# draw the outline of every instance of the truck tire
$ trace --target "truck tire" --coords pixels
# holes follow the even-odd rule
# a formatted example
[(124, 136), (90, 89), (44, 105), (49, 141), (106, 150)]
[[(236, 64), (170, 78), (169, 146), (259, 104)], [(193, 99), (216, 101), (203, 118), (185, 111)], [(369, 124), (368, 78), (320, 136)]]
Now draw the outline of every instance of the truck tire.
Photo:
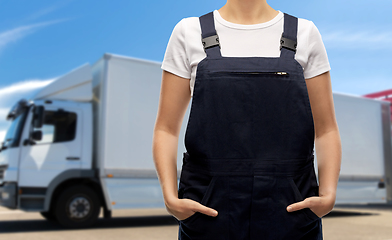
[(97, 220), (100, 212), (101, 204), (100, 200), (98, 196), (94, 190), (84, 185), (74, 186), (67, 188), (59, 194), (58, 200), (55, 207), (55, 215), (58, 221), (62, 226), (72, 228), (78, 228), (89, 227), (93, 225)]
[(51, 221), (57, 221), (57, 220), (54, 214), (52, 213), (54, 212), (49, 211), (47, 212), (40, 212), (41, 216), (45, 218), (46, 220)]

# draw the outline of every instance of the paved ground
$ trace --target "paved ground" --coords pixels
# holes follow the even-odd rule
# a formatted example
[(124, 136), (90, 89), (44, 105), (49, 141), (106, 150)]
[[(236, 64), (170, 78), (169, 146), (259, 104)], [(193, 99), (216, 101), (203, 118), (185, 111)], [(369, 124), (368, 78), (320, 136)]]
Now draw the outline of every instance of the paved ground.
[[(38, 213), (28, 213), (16, 210), (12, 211), (0, 207), (0, 239), (14, 240), (19, 239), (35, 239), (44, 240), (49, 239), (53, 240), (60, 239), (75, 240), (124, 239), (133, 240), (144, 239), (153, 240), (157, 239), (162, 240), (176, 240), (178, 228), (176, 220), (167, 213), (165, 209), (149, 209), (139, 210), (113, 211), (113, 219), (109, 220), (100, 219), (97, 225), (91, 229), (75, 230), (64, 230), (56, 224), (45, 221)], [(392, 240), (392, 206), (382, 206), (378, 205), (352, 206), (336, 205), (333, 211), (323, 218), (323, 226), (324, 240)]]

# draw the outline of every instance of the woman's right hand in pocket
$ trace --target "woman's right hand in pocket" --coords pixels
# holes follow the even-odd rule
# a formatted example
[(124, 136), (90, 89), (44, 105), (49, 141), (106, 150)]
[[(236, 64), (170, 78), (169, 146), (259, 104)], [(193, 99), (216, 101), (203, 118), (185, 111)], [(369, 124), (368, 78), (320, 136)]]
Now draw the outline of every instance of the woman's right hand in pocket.
[(209, 216), (216, 217), (219, 213), (214, 209), (207, 207), (194, 200), (185, 198), (181, 199), (177, 198), (173, 198), (170, 202), (166, 203), (165, 204), (167, 211), (175, 217), (176, 219), (181, 220), (187, 219), (197, 212), (199, 212)]

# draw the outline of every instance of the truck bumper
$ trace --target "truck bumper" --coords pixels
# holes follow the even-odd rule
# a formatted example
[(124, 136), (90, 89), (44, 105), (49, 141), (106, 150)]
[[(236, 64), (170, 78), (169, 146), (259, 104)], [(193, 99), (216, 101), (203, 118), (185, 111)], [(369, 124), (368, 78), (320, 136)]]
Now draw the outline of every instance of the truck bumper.
[(0, 186), (0, 206), (3, 206), (12, 209), (16, 209), (16, 194), (17, 184), (15, 183), (5, 183), (4, 185)]

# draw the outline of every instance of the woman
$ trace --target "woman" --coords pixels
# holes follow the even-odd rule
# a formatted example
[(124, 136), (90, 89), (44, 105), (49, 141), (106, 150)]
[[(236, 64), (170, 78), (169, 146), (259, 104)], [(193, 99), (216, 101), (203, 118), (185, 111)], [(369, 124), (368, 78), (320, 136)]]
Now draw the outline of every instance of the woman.
[[(228, 0), (224, 7), (199, 17), (184, 18), (176, 25), (170, 38), (162, 65), (163, 73), (160, 99), (153, 140), (153, 155), (167, 210), (179, 221), (179, 239), (256, 239), (271, 240), (322, 239), (322, 217), (331, 211), (335, 203), (337, 183), (340, 170), (341, 154), (340, 138), (334, 112), (328, 58), (319, 33), (313, 22), (275, 10), (263, 0)], [(185, 146), (187, 151), (184, 155), (179, 187), (177, 189), (177, 154), (178, 138), (182, 122), (191, 97), (192, 101), (191, 110), (185, 135)], [(314, 146), (317, 152), (318, 185), (314, 167)]]

